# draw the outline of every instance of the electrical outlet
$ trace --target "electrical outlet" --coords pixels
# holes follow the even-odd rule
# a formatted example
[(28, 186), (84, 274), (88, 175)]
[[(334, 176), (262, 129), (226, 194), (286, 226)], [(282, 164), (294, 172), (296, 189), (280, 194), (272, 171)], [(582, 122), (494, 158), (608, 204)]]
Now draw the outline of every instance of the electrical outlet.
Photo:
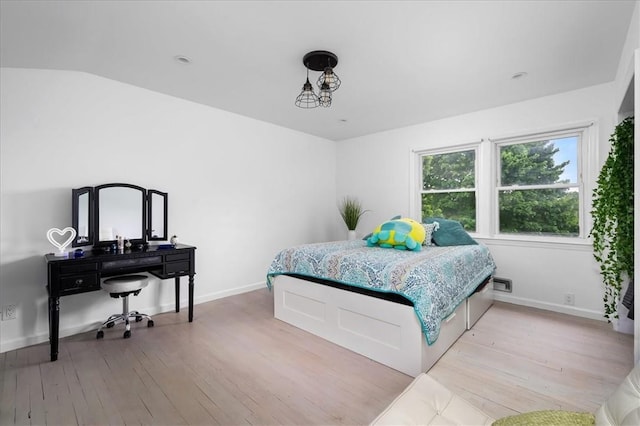
[(565, 293), (564, 296), (564, 304), (567, 305), (574, 306), (575, 304), (575, 294), (571, 293)]
[(10, 305), (5, 305), (2, 309), (2, 319), (5, 320), (9, 320), (16, 319), (17, 314), (17, 310), (16, 305), (12, 304)]

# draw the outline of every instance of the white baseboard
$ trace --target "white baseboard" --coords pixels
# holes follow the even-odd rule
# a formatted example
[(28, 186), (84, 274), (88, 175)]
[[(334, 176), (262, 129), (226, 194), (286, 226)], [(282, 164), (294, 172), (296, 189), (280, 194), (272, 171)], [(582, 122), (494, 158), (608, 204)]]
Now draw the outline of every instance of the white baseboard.
[(602, 312), (572, 306), (550, 303), (526, 298), (516, 297), (502, 292), (494, 291), (494, 300), (513, 304), (526, 306), (551, 311), (601, 321), (606, 321)]
[[(605, 321), (602, 312), (553, 303), (543, 302), (536, 300), (518, 297), (496, 291), (493, 298), (498, 301), (531, 307), (601, 321)], [(259, 282), (236, 288), (217, 292), (210, 293), (196, 297), (194, 301), (194, 305), (204, 303), (222, 298), (260, 289), (266, 287), (266, 281)], [(0, 342), (0, 353), (42, 343), (48, 341), (49, 337), (48, 333), (22, 337), (9, 341)], [(100, 322), (94, 322), (65, 328), (60, 330), (60, 338), (95, 330), (100, 326)], [(152, 315), (168, 312), (175, 310), (175, 304), (172, 302), (155, 307), (143, 308), (142, 311)], [(188, 299), (185, 298), (180, 301), (180, 310), (188, 308)], [(193, 315), (197, 318), (197, 309)]]
[[(47, 332), (31, 336), (22, 337), (8, 341), (5, 341), (0, 344), (0, 353), (46, 342), (49, 340), (49, 334)], [(103, 322), (101, 321), (96, 321), (59, 329), (59, 338), (62, 338), (74, 335), (97, 330)], [(155, 307), (137, 308), (141, 311), (151, 316), (166, 312), (170, 312), (175, 310), (175, 303), (171, 303)], [(184, 307), (188, 307), (188, 300), (185, 300)]]
[[(266, 281), (256, 283), (245, 286), (223, 291), (211, 293), (194, 298), (194, 305), (196, 305), (214, 300), (239, 294), (263, 288), (266, 288)], [(0, 353), (2, 353), (49, 341), (49, 334), (47, 332), (31, 336), (26, 336), (8, 341), (4, 341), (0, 343)], [(59, 338), (70, 336), (91, 331), (95, 331), (101, 326), (101, 321), (97, 321), (64, 328), (59, 330)], [(139, 310), (152, 316), (162, 313), (175, 311), (175, 304), (172, 300), (172, 302), (153, 307), (140, 308)], [(188, 295), (185, 299), (181, 297), (180, 304), (181, 311), (188, 308)], [(194, 317), (197, 317), (197, 311), (195, 308)], [(181, 295), (186, 295), (189, 293), (181, 292)]]
[[(193, 304), (198, 304), (207, 302), (231, 296), (248, 292), (260, 289), (266, 288), (266, 281), (259, 282), (236, 288), (207, 294), (196, 297)], [(182, 301), (187, 307), (187, 300)]]

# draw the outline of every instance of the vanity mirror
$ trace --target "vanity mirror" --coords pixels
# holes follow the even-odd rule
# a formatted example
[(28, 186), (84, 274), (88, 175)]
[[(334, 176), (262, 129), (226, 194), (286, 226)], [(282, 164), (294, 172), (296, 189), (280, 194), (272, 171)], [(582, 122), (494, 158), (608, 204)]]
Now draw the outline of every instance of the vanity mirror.
[(145, 206), (146, 192), (144, 188), (134, 185), (117, 183), (119, 184), (106, 184), (95, 187), (96, 245), (110, 245), (116, 243), (118, 236), (128, 240), (133, 244), (144, 243), (146, 230), (146, 210)]
[(72, 247), (79, 247), (93, 244), (93, 235), (94, 201), (93, 197), (94, 193), (92, 187), (85, 187), (72, 190), (72, 222), (73, 226), (76, 231), (76, 237), (72, 242)]
[(168, 194), (155, 190), (149, 190), (136, 185), (121, 183), (110, 183), (92, 187), (85, 187), (72, 190), (72, 225), (78, 233), (74, 246), (94, 245), (98, 247), (106, 247), (116, 243), (118, 235), (130, 241), (134, 247), (144, 243), (148, 240), (166, 240), (168, 233), (168, 221), (167, 217), (168, 203)]
[(148, 240), (168, 240), (167, 227), (168, 193), (166, 193), (155, 190), (148, 190), (148, 203), (149, 231)]

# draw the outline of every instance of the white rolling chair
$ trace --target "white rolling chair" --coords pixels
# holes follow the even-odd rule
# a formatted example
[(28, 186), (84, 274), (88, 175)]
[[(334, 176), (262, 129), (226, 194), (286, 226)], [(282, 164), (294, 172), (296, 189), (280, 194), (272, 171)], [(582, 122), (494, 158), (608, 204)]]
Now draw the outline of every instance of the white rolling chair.
[(118, 323), (124, 322), (126, 327), (123, 337), (128, 339), (131, 335), (130, 324), (130, 318), (135, 318), (135, 322), (140, 322), (144, 318), (148, 319), (147, 326), (152, 328), (155, 324), (150, 316), (136, 311), (129, 311), (128, 300), (129, 295), (137, 296), (143, 288), (147, 286), (149, 277), (146, 275), (126, 275), (122, 276), (118, 276), (106, 279), (101, 282), (101, 288), (109, 293), (112, 298), (122, 298), (123, 304), (123, 309), (121, 314), (116, 314), (112, 315), (102, 324), (97, 333), (96, 339), (100, 339), (104, 337), (103, 327), (112, 328)]

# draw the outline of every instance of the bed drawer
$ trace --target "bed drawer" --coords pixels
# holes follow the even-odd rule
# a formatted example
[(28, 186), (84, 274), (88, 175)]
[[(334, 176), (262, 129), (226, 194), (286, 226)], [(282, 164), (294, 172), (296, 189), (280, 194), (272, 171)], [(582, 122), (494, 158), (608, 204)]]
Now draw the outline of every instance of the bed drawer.
[(489, 308), (493, 303), (494, 299), (493, 288), (493, 280), (489, 280), (482, 290), (471, 295), (467, 300), (467, 329), (471, 329), (478, 320)]
[(426, 347), (426, 339), (423, 338), (425, 344), (425, 348), (423, 351), (422, 372), (426, 372), (457, 340), (466, 330), (467, 312), (467, 307), (466, 303), (461, 303), (452, 314), (451, 314), (441, 322), (439, 335), (437, 340), (431, 345)]

